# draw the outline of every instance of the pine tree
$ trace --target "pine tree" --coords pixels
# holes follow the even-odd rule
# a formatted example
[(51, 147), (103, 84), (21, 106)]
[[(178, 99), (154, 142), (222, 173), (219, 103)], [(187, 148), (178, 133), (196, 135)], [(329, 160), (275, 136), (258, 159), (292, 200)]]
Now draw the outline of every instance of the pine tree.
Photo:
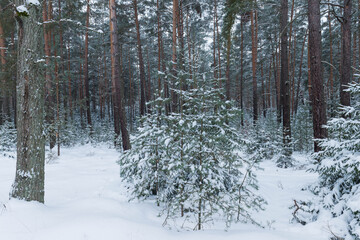
[[(344, 226), (349, 226), (345, 229), (344, 234), (348, 231), (354, 238), (359, 238), (360, 222), (360, 218), (358, 200), (360, 193), (360, 164), (359, 160), (360, 144), (360, 85), (357, 83), (351, 83), (345, 91), (353, 96), (353, 106), (341, 106), (340, 111), (341, 117), (331, 119), (328, 123), (327, 128), (331, 137), (328, 139), (319, 141), (319, 146), (323, 149), (314, 155), (314, 158), (321, 161), (316, 170), (320, 173), (319, 181), (319, 195), (321, 199), (321, 203), (324, 208), (330, 210), (334, 217), (344, 222)], [(350, 114), (352, 118), (349, 118)]]
[(155, 194), (158, 202), (163, 208), (162, 212), (166, 217), (165, 222), (182, 217), (187, 222), (186, 226), (191, 226), (195, 229), (202, 229), (204, 224), (218, 216), (222, 217), (228, 225), (237, 220), (255, 222), (250, 214), (248, 209), (260, 209), (263, 202), (262, 198), (253, 193), (253, 189), (257, 189), (257, 182), (252, 172), (257, 162), (241, 158), (240, 153), (244, 146), (238, 131), (233, 126), (234, 122), (240, 115), (240, 111), (234, 107), (234, 103), (230, 101), (225, 101), (223, 90), (216, 87), (217, 79), (207, 80), (211, 73), (195, 74), (192, 79), (178, 75), (178, 79), (187, 79), (186, 83), (193, 88), (185, 90), (181, 89), (174, 90), (181, 103), (179, 113), (172, 113), (168, 115), (151, 115), (147, 117), (132, 143), (133, 147), (131, 151), (127, 151), (120, 159), (121, 175), (129, 185), (135, 198), (146, 199)]
[[(18, 85), (17, 100), (17, 159), (15, 180), (11, 194), (11, 197), (21, 199), (28, 201), (35, 201), (44, 202), (44, 171), (45, 149), (45, 140), (43, 135), (44, 107), (43, 79), (40, 73), (41, 55), (40, 44), (41, 28), (39, 24), (41, 16), (41, 6), (38, 1), (28, 4), (23, 0), (17, 0), (15, 3), (18, 10), (16, 14), (17, 26), (19, 39), (18, 42), (18, 69), (17, 81)], [(22, 9), (21, 13), (18, 9)]]

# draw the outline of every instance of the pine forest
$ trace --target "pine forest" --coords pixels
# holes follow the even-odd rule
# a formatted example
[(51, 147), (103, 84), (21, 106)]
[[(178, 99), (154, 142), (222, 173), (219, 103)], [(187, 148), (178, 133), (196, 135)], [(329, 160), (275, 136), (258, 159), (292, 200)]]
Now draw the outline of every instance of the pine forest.
[(11, 240), (71, 239), (200, 240), (224, 239), (271, 240), (353, 240), (360, 239), (360, 0), (69, 0), (0, 0), (0, 239)]

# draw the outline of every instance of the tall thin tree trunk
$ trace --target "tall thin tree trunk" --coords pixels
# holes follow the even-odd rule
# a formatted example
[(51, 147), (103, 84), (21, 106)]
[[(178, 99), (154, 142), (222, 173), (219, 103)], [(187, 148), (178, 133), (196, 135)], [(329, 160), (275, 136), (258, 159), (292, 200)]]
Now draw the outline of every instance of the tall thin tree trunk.
[(72, 97), (72, 93), (71, 76), (71, 66), (70, 61), (71, 57), (70, 52), (70, 42), (68, 45), (68, 76), (68, 98), (70, 114), (71, 119), (73, 119), (73, 108)]
[[(292, 0), (291, 11), (289, 27), (289, 31), (288, 50), (288, 72), (290, 79), (289, 78), (290, 84), (289, 83), (290, 91), (289, 89), (290, 99), (290, 105), (293, 110), (293, 104), (294, 104), (293, 100), (294, 96), (293, 91), (294, 91), (293, 86), (293, 80), (292, 75), (294, 74), (295, 70), (295, 68), (292, 68), (293, 64), (295, 64), (295, 57), (296, 51), (295, 46), (294, 47), (293, 56), (294, 54), (294, 62), (292, 65), (292, 55), (291, 53), (292, 47), (291, 47), (293, 43), (292, 44), (293, 38), (292, 40), (293, 34), (293, 26), (294, 10), (295, 0)], [(295, 43), (296, 39), (294, 36), (294, 45), (295, 45)]]
[[(46, 113), (45, 118), (46, 122), (50, 125), (54, 124), (54, 111), (53, 107), (52, 86), (52, 81), (50, 71), (50, 66), (51, 64), (50, 59), (51, 55), (50, 42), (51, 41), (50, 37), (51, 35), (49, 29), (48, 24), (44, 24), (44, 32), (45, 54), (45, 61), (46, 65), (45, 80), (45, 85), (46, 93), (45, 91)], [(56, 141), (56, 137), (55, 132), (52, 127), (51, 129), (50, 127), (49, 133), (50, 137), (49, 136), (50, 142), (50, 149), (53, 149), (55, 145)], [(48, 13), (47, 9), (48, 9), (47, 1), (45, 0), (43, 2), (43, 22), (47, 22), (48, 20)], [(49, 5), (50, 7), (50, 3), (49, 1)]]
[(288, 21), (288, 0), (281, 0), (281, 14), (280, 18), (281, 18), (280, 22), (281, 28), (280, 26), (281, 32), (281, 50), (280, 48), (281, 54), (281, 91), (283, 119), (283, 140), (286, 149), (285, 154), (289, 156), (291, 153), (290, 147), (291, 139), (291, 127), (290, 122), (291, 124), (290, 105), (290, 87), (288, 67), (288, 31), (287, 27)]
[[(333, 85), (334, 87), (333, 75), (334, 77), (333, 70), (333, 49), (332, 44), (333, 46), (332, 39), (332, 28), (331, 19), (330, 4), (328, 7), (329, 14), (328, 12), (328, 16), (329, 34), (329, 40), (330, 58), (330, 74), (329, 79), (330, 91), (330, 98), (332, 101), (334, 93)], [(330, 0), (327, 1), (330, 2)]]
[[(6, 80), (7, 79), (3, 78), (2, 83), (4, 87), (1, 92), (2, 96), (0, 96), (0, 124), (2, 124), (3, 117), (5, 118), (4, 119), (8, 120), (10, 116), (10, 108), (9, 103), (10, 105), (9, 96), (9, 90), (5, 88), (6, 84)], [(1, 67), (1, 71), (4, 72), (6, 71), (6, 53), (5, 38), (2, 23), (0, 19), (0, 47)]]
[[(191, 80), (192, 78), (192, 64), (191, 49), (191, 39), (189, 27), (189, 11), (187, 11), (186, 24), (187, 37), (188, 51), (188, 55), (189, 69), (189, 73)], [(215, 35), (214, 38), (214, 48), (216, 48), (215, 43)], [(214, 59), (214, 60), (216, 64), (216, 59)], [(215, 54), (215, 49), (214, 52)], [(217, 79), (217, 76), (216, 77)]]
[(244, 59), (244, 19), (245, 18), (241, 17), (241, 37), (240, 56), (240, 99), (241, 117), (241, 125), (244, 126), (244, 108), (243, 104), (244, 96), (243, 98), (244, 92), (244, 86), (243, 88), (244, 82), (244, 63), (243, 65)]
[(90, 103), (90, 99), (89, 80), (89, 72), (88, 67), (89, 65), (88, 60), (89, 50), (88, 52), (89, 44), (89, 35), (88, 30), (89, 32), (90, 18), (90, 0), (87, 0), (87, 5), (86, 24), (85, 43), (85, 49), (84, 68), (85, 90), (86, 111), (87, 119), (87, 123), (90, 128), (92, 125), (91, 114)]
[(140, 33), (140, 27), (138, 19), (137, 0), (133, 0), (133, 4), (135, 17), (136, 33), (137, 39), (137, 45), (139, 62), (140, 74), (140, 116), (144, 116), (146, 112), (146, 94), (145, 89), (146, 83), (145, 74), (145, 70), (142, 53), (142, 49)]
[(261, 62), (261, 80), (262, 90), (261, 88), (262, 94), (262, 99), (263, 115), (265, 119), (266, 117), (266, 112), (267, 108), (266, 103), (266, 96), (265, 92), (264, 77), (263, 66), (263, 62)]
[(129, 135), (127, 129), (127, 125), (125, 112), (123, 106), (123, 97), (121, 93), (120, 79), (119, 70), (119, 57), (118, 40), (118, 36), (116, 12), (116, 7), (115, 0), (109, 0), (110, 16), (110, 34), (111, 56), (111, 60), (112, 82), (112, 96), (114, 108), (114, 122), (115, 134), (119, 137), (121, 129), (122, 143), (123, 150), (128, 150), (131, 148)]
[[(60, 110), (59, 106), (60, 102), (59, 96), (60, 98), (59, 91), (59, 74), (58, 69), (57, 52), (57, 48), (56, 44), (55, 35), (54, 34), (50, 34), (50, 41), (52, 37), (52, 42), (54, 50), (54, 65), (55, 85), (56, 106), (56, 121), (54, 121), (55, 140), (57, 144), (57, 153), (59, 157), (60, 155), (60, 126), (59, 122), (60, 118)], [(53, 20), (53, 9), (52, 2), (53, 1), (49, 0), (48, 7), (48, 20), (51, 21)]]
[(252, 10), (251, 13), (251, 29), (252, 49), (252, 70), (253, 100), (253, 120), (255, 125), (258, 119), (258, 106), (257, 85), (257, 75), (256, 77), (257, 60), (257, 14), (256, 10)]
[(352, 4), (352, 0), (344, 0), (344, 12), (342, 26), (343, 26), (342, 43), (342, 66), (341, 70), (340, 91), (340, 104), (344, 106), (350, 106), (350, 93), (345, 91), (346, 87), (350, 83), (351, 79), (351, 42), (351, 24)]
[[(172, 14), (173, 19), (172, 34), (172, 73), (174, 77), (175, 78), (177, 74), (177, 35), (178, 15), (178, 11), (179, 13), (178, 4), (178, 0), (173, 0), (173, 10)], [(177, 93), (176, 95), (175, 91), (171, 90), (172, 100), (172, 111), (175, 112), (177, 111)], [(175, 80), (173, 80), (173, 87), (175, 87)]]
[[(322, 127), (327, 123), (326, 108), (324, 95), (323, 76), (322, 70), (321, 53), (321, 38), (320, 11), (320, 4), (318, 0), (309, 0), (308, 7), (309, 34), (309, 42), (310, 64), (310, 70), (312, 85), (312, 97), (311, 95), (312, 103), (313, 122), (314, 136), (315, 139), (323, 139), (327, 137), (327, 129)], [(317, 141), (315, 141), (314, 146), (315, 153), (321, 149)]]
[(218, 61), (218, 71), (219, 85), (220, 89), (222, 87), (222, 83), (221, 78), (222, 78), (221, 67), (221, 46), (220, 39), (219, 28), (217, 12), (217, 0), (214, 0), (214, 4), (215, 18), (216, 27), (217, 35), (217, 39)]
[[(213, 28), (213, 57), (214, 73), (214, 79), (217, 79), (218, 78), (217, 69), (216, 51), (216, 25), (215, 8), (214, 8), (213, 25), (214, 25)], [(187, 22), (187, 27), (188, 25), (188, 20)], [(188, 19), (188, 15), (187, 13), (187, 17)]]
[(305, 38), (303, 44), (301, 53), (301, 57), (299, 69), (299, 77), (298, 77), (296, 93), (295, 104), (294, 108), (295, 114), (296, 115), (297, 113), (299, 101), (300, 86), (302, 78), (302, 73), (303, 57), (304, 53), (305, 45), (307, 38), (308, 34), (308, 30), (305, 35)]
[(273, 64), (274, 81), (275, 97), (274, 95), (275, 100), (277, 116), (277, 123), (280, 124), (281, 122), (281, 113), (280, 96), (280, 90), (278, 86), (279, 85), (279, 81), (278, 77), (279, 73), (278, 61), (277, 60), (278, 56), (277, 51), (277, 46), (274, 50), (273, 48), (272, 60)]
[(231, 85), (230, 76), (230, 62), (231, 44), (231, 33), (229, 33), (227, 37), (226, 50), (226, 81), (225, 88), (226, 96), (226, 100), (230, 100), (230, 87), (231, 89), (230, 83)]
[[(151, 77), (151, 67), (149, 55), (149, 48), (145, 49), (147, 50), (147, 60), (148, 74), (147, 74), (148, 76), (146, 86), (146, 101), (149, 102), (153, 99), (150, 98), (152, 98), (152, 94)], [(148, 107), (149, 114), (151, 112), (150, 109), (150, 104)]]

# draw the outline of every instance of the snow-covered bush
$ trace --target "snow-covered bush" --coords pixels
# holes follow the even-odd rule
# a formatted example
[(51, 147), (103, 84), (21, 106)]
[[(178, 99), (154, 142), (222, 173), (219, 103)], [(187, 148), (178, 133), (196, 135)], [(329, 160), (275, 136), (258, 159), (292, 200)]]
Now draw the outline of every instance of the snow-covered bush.
[[(94, 120), (92, 126), (84, 126), (79, 115), (74, 115), (74, 119), (69, 119), (66, 121), (62, 120), (59, 124), (60, 126), (59, 131), (60, 129), (60, 142), (61, 146), (65, 146), (68, 147), (80, 144), (92, 143), (93, 144), (104, 143), (108, 143), (109, 145), (113, 145), (115, 140), (115, 135), (113, 129), (113, 123), (107, 119), (101, 119), (99, 118)], [(49, 132), (48, 128), (46, 132)], [(46, 137), (49, 138), (49, 136)]]
[(313, 150), (314, 143), (313, 140), (313, 131), (312, 118), (310, 110), (310, 106), (307, 104), (303, 105), (300, 105), (296, 115), (297, 116), (293, 118), (292, 125), (292, 135), (293, 141), (294, 151), (304, 152), (307, 153)]
[(237, 129), (232, 127), (234, 119), (239, 118), (240, 113), (231, 101), (225, 101), (221, 90), (215, 87), (215, 81), (211, 85), (205, 74), (192, 81), (192, 88), (185, 90), (175, 90), (182, 104), (179, 112), (174, 112), (166, 116), (155, 113), (146, 117), (138, 131), (137, 135), (132, 139), (132, 149), (121, 156), (120, 161), (121, 175), (128, 183), (134, 197), (140, 199), (145, 199), (156, 194), (157, 203), (163, 208), (162, 212), (166, 217), (165, 223), (181, 218), (184, 223), (182, 226), (200, 229), (215, 219), (224, 219), (228, 227), (233, 221), (249, 221), (255, 223), (250, 214), (250, 209), (261, 209), (264, 200), (255, 194), (257, 187), (257, 182), (252, 171), (256, 166), (257, 162), (243, 158), (242, 150), (245, 146)]
[(6, 121), (1, 125), (0, 126), (0, 154), (4, 155), (5, 156), (13, 156), (13, 152), (15, 151), (16, 147), (16, 129), (13, 122), (7, 121)]
[(327, 127), (330, 138), (325, 140), (319, 141), (323, 150), (318, 153), (314, 154), (314, 158), (320, 161), (317, 170), (320, 174), (319, 193), (322, 205), (325, 209), (329, 210), (336, 219), (341, 222), (346, 229), (343, 229), (343, 236), (349, 239), (360, 238), (360, 86), (357, 82), (349, 85), (347, 90), (351, 93), (353, 98), (351, 107), (342, 107), (340, 113), (342, 117), (333, 118), (328, 122)]
[(277, 122), (276, 117), (276, 112), (267, 111), (267, 117), (259, 120), (255, 127), (249, 126), (244, 127), (243, 138), (247, 140), (247, 153), (253, 156), (257, 161), (261, 161), (265, 159), (272, 159), (275, 155), (279, 154), (278, 150), (282, 148), (282, 131)]

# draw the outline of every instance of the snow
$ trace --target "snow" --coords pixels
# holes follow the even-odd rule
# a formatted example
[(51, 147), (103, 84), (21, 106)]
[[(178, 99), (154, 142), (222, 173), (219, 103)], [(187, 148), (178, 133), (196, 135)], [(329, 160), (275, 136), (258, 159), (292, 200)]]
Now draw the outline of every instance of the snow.
[(290, 222), (293, 210), (288, 208), (293, 204), (293, 200), (311, 198), (311, 194), (307, 191), (300, 191), (303, 187), (315, 181), (317, 177), (314, 173), (309, 173), (304, 170), (284, 169), (278, 169), (273, 161), (265, 161), (260, 166), (265, 170), (257, 172), (260, 188), (260, 193), (268, 203), (264, 212), (254, 213), (256, 218), (265, 226), (262, 228), (248, 224), (234, 224), (228, 231), (224, 231), (224, 223), (206, 226), (206, 230), (195, 232), (162, 227), (164, 219), (158, 216), (158, 209), (153, 201), (139, 202), (135, 201), (129, 202), (129, 196), (119, 176), (119, 167), (116, 163), (121, 153), (105, 145), (93, 146), (89, 144), (70, 148), (63, 148), (61, 158), (47, 156), (45, 194), (45, 204), (15, 200), (8, 200), (10, 188), (14, 179), (16, 159), (0, 156), (0, 239), (13, 240), (79, 240), (83, 239), (94, 240), (104, 239), (109, 240), (115, 239), (142, 240), (170, 240), (174, 239), (203, 240), (236, 240), (240, 239), (255, 240), (265, 239), (270, 240), (325, 240), (329, 239), (329, 233), (325, 228), (329, 225), (325, 219), (304, 226)]
[(37, 0), (26, 0), (26, 4), (31, 5), (31, 4), (34, 5), (39, 6), (40, 4), (41, 3)]
[(16, 10), (17, 12), (22, 13), (29, 13), (28, 9), (23, 5), (21, 5), (17, 7)]

